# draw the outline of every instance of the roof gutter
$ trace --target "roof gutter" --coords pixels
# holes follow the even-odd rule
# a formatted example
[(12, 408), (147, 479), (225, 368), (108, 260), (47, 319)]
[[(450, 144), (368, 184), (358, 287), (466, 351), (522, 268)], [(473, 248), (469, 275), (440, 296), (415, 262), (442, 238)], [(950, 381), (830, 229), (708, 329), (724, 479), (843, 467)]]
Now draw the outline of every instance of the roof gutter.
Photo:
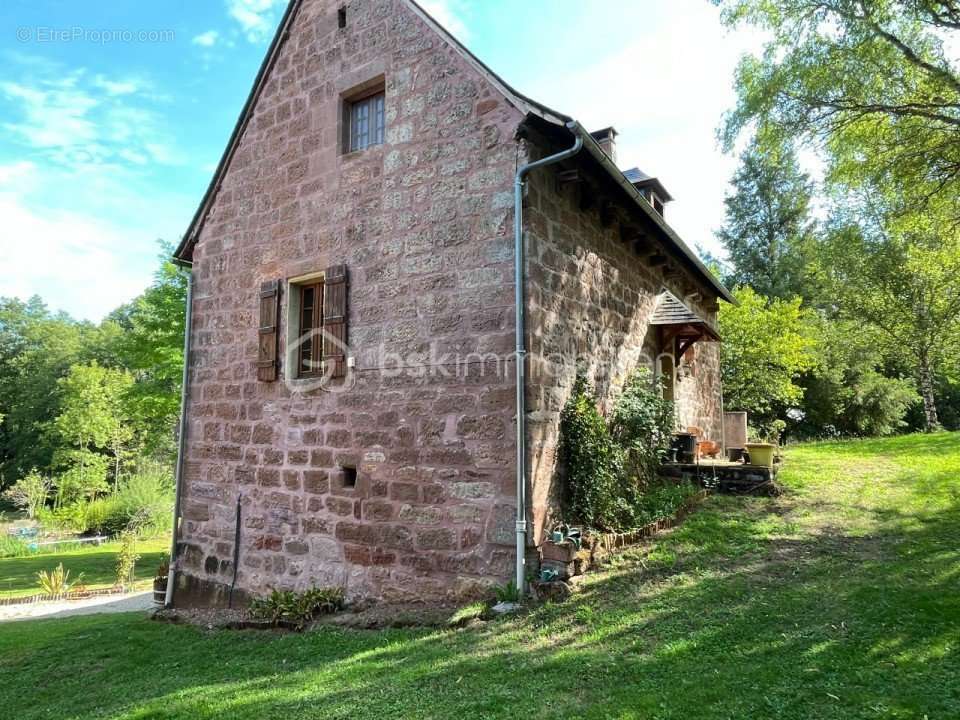
[[(532, 171), (570, 158), (582, 149), (584, 142), (580, 134), (575, 134), (574, 145), (565, 150), (522, 166), (516, 172), (514, 186), (515, 285), (516, 391), (516, 546), (515, 586), (521, 595), (524, 591), (527, 530), (526, 509), (526, 421), (525, 398), (525, 276), (524, 272), (525, 260), (523, 232), (523, 199), (524, 179)], [(575, 124), (567, 123), (568, 128)]]

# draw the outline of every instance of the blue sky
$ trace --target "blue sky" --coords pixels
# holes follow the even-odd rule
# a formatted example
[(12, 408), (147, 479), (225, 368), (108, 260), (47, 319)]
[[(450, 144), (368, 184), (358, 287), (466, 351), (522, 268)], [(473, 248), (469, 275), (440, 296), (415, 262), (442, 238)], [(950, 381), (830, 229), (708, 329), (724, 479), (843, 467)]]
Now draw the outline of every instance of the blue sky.
[[(286, 0), (166, 0), (158, 3), (127, 0), (4, 0), (0, 10), (0, 295), (25, 298), (38, 293), (54, 308), (94, 321), (143, 290), (156, 264), (158, 237), (177, 242), (194, 212), (234, 124)], [(587, 127), (615, 126), (619, 131), (618, 160), (622, 167), (638, 166), (660, 177), (677, 200), (667, 208), (667, 218), (689, 243), (715, 249), (712, 232), (722, 221), (722, 197), (735, 162), (718, 151), (713, 133), (722, 112), (732, 104), (731, 73), (740, 54), (758, 47), (757, 37), (722, 30), (715, 9), (705, 0), (593, 0), (425, 0), (422, 4), (515, 88), (580, 120)]]

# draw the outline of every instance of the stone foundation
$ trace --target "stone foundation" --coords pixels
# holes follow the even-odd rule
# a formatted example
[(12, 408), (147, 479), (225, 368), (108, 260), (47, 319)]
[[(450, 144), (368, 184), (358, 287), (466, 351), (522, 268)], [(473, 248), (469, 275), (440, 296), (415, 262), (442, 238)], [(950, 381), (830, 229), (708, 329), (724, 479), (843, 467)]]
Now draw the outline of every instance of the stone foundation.
[(755, 494), (766, 495), (775, 494), (779, 491), (774, 481), (780, 466), (770, 467), (744, 464), (726, 463), (700, 463), (664, 463), (660, 469), (660, 475), (666, 478), (688, 481), (717, 492), (735, 494)]

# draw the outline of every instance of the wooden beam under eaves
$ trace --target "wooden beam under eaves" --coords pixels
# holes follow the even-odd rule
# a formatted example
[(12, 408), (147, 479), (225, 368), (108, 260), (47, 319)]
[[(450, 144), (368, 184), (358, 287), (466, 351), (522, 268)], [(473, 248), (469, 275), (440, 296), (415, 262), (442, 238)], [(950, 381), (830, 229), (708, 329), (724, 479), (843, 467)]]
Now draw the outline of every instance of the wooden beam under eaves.
[(668, 260), (666, 256), (660, 253), (655, 253), (650, 255), (648, 259), (648, 263), (653, 267), (657, 267), (662, 266), (666, 264)]

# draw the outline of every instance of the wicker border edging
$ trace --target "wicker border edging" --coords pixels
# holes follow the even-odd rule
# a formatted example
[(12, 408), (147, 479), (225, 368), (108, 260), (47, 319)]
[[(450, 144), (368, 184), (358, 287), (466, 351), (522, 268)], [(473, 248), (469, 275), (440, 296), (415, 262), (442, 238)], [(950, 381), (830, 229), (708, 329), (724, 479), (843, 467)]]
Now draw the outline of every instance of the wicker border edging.
[(710, 490), (702, 489), (685, 499), (672, 515), (660, 518), (644, 526), (631, 531), (620, 533), (597, 533), (584, 535), (582, 545), (576, 546), (568, 541), (558, 544), (546, 539), (540, 547), (541, 568), (550, 567), (557, 571), (561, 579), (571, 578), (582, 574), (601, 563), (603, 559), (615, 551), (635, 544), (645, 539), (653, 537), (663, 530), (676, 526), (700, 503), (710, 494)]
[(660, 518), (638, 529), (621, 533), (600, 533), (589, 537), (592, 561), (596, 549), (601, 549), (607, 552), (629, 546), (637, 543), (644, 539), (652, 537), (660, 531), (674, 527), (686, 517), (694, 507), (703, 501), (710, 493), (708, 489), (703, 489), (687, 498), (677, 509), (673, 515)]

